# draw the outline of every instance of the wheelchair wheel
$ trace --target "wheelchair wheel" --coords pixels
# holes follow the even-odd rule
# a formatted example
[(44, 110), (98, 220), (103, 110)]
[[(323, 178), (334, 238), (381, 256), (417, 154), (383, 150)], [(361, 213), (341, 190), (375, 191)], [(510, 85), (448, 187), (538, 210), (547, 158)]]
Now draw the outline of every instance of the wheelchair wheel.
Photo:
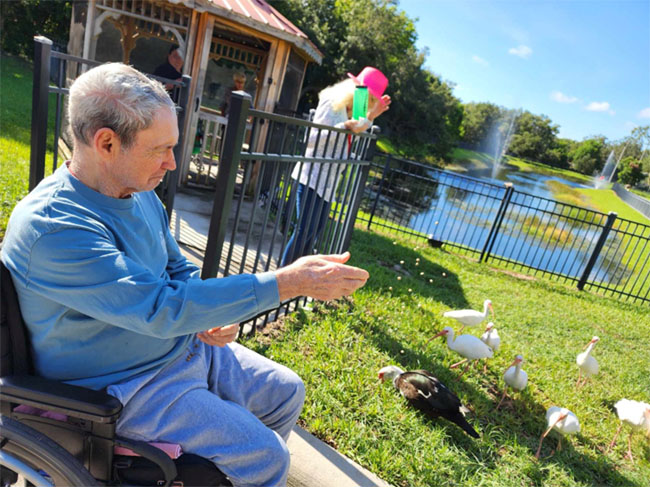
[(31, 428), (4, 416), (0, 416), (0, 458), (2, 486), (12, 485), (29, 486), (33, 485), (76, 486), (95, 486), (99, 484), (81, 464), (68, 452), (49, 438)]

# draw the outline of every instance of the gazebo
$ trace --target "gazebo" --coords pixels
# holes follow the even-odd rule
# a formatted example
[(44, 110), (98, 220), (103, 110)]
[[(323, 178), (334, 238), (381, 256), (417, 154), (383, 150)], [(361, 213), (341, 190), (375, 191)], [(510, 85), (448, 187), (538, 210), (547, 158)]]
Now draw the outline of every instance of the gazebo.
[[(190, 89), (190, 110), (185, 119), (185, 134), (200, 133), (202, 137), (186, 136), (180, 165), (180, 183), (209, 186), (212, 180), (209, 167), (218, 163), (221, 139), (227, 120), (220, 108), (231, 86), (234, 73), (244, 74), (246, 78), (245, 91), (251, 94), (255, 109), (295, 116), (306, 68), (309, 62), (321, 63), (322, 54), (304, 33), (263, 0), (89, 0), (74, 2), (68, 49), (69, 54), (100, 61), (122, 61), (150, 74), (164, 61), (171, 46), (177, 44), (184, 53), (183, 73), (193, 77)], [(265, 139), (261, 130), (250, 144)]]

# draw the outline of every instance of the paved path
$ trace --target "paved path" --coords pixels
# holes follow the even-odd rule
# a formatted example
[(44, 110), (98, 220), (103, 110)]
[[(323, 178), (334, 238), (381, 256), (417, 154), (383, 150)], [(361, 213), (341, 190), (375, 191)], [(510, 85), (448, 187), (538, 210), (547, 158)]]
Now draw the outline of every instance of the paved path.
[(301, 428), (296, 426), (289, 438), (288, 445), (291, 455), (291, 466), (288, 483), (288, 487), (354, 487), (358, 486), (365, 487), (391, 487), (387, 483), (346, 457), (340, 454), (335, 450)]

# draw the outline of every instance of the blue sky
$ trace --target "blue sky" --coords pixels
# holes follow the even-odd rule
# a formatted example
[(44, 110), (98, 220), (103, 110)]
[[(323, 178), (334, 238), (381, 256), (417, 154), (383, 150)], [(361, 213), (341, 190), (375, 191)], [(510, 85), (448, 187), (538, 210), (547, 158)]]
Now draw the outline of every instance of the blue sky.
[(455, 84), (454, 94), (464, 102), (489, 102), (509, 108), (522, 108), (538, 115), (547, 115), (559, 128), (559, 136), (578, 140), (595, 135), (605, 135), (611, 142), (626, 137), (635, 126), (650, 125), (650, 0), (399, 0), (398, 8), (414, 20), (418, 34), (417, 47), (429, 49), (425, 66), (447, 81)]

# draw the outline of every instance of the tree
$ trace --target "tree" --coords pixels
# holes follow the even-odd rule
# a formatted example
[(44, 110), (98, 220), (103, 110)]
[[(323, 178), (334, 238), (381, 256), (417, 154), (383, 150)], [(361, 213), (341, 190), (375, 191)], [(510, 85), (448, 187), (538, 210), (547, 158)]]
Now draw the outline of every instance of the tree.
[(525, 110), (516, 120), (516, 129), (508, 150), (510, 154), (540, 162), (545, 162), (547, 155), (552, 149), (556, 147), (556, 138), (558, 131), (558, 126), (553, 124), (549, 118), (543, 115), (535, 115)]
[(640, 182), (643, 178), (643, 173), (640, 165), (633, 156), (626, 157), (620, 162), (619, 169), (617, 176), (619, 182), (626, 185), (634, 186)]
[(496, 105), (489, 103), (468, 103), (463, 105), (464, 114), (462, 124), (463, 135), (462, 140), (466, 145), (477, 150), (487, 150), (486, 146), (491, 128), (494, 127), (497, 122), (503, 118), (503, 109)]
[(358, 73), (364, 66), (372, 65), (382, 70), (389, 79), (388, 92), (393, 100), (390, 110), (376, 121), (384, 133), (397, 141), (400, 148), (413, 151), (412, 146), (426, 147), (428, 152), (444, 158), (460, 137), (462, 117), (462, 107), (459, 100), (452, 95), (453, 86), (423, 67), (426, 57), (426, 51), (418, 51), (415, 46), (417, 35), (413, 21), (403, 12), (398, 10), (396, 0), (284, 0), (272, 2), (274, 7), (305, 32), (317, 45), (324, 55), (323, 64), (319, 66), (313, 64), (308, 67), (306, 76), (303, 101), (307, 99), (312, 107), (316, 105), (318, 92), (327, 86), (345, 78), (348, 72)]
[(604, 144), (602, 140), (598, 138), (584, 140), (568, 153), (571, 168), (583, 174), (592, 175), (603, 168), (604, 162), (602, 155), (602, 151)]
[(557, 139), (554, 147), (548, 151), (545, 157), (545, 162), (552, 166), (567, 169), (569, 168), (569, 154), (577, 144), (576, 142), (570, 139), (562, 138)]
[(42, 35), (62, 44), (67, 43), (72, 11), (72, 1), (48, 2), (43, 2), (39, 0), (16, 0), (10, 1), (0, 0), (0, 17), (2, 24), (0, 31), (0, 44), (3, 51), (24, 57), (33, 58), (34, 45), (33, 36)]

